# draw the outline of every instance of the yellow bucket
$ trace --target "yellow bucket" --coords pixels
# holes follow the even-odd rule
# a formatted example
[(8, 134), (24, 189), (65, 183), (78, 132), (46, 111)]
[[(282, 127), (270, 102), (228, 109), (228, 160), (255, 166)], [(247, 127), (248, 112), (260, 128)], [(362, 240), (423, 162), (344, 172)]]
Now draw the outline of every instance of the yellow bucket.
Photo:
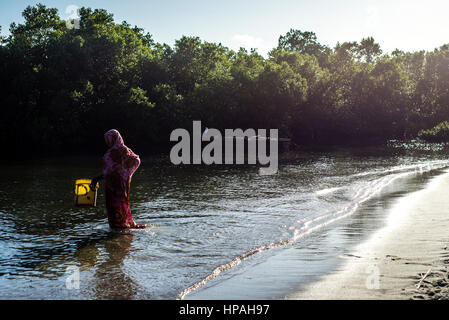
[(97, 190), (99, 187), (99, 183), (97, 182), (95, 190), (91, 189), (90, 185), (92, 181), (91, 179), (79, 179), (75, 181), (75, 205), (83, 207), (95, 207), (97, 198)]

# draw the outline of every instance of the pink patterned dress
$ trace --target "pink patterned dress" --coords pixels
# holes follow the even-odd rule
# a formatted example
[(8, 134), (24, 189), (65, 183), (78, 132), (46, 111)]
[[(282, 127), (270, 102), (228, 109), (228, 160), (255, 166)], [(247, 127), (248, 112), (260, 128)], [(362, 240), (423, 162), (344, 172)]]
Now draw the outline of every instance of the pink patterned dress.
[(140, 162), (139, 156), (133, 153), (132, 150), (125, 146), (119, 131), (112, 129), (105, 133), (105, 139), (106, 143), (110, 148), (106, 153), (103, 158), (105, 166), (104, 165), (103, 175), (105, 182), (105, 193), (108, 221), (111, 228), (144, 228), (145, 225), (135, 223), (131, 215), (129, 204), (129, 197), (130, 185), (132, 176), (139, 166)]

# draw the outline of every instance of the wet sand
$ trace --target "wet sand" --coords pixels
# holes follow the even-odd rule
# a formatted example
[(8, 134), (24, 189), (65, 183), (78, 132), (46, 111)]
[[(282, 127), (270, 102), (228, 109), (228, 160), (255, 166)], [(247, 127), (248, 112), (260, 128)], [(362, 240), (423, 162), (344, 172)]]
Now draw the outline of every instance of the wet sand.
[(449, 256), (449, 172), (435, 178), (422, 190), (410, 194), (400, 199), (390, 210), (387, 226), (379, 230), (368, 240), (357, 246), (353, 252), (337, 270), (309, 284), (301, 291), (287, 296), (287, 299), (440, 299), (449, 299), (449, 283), (448, 278)]

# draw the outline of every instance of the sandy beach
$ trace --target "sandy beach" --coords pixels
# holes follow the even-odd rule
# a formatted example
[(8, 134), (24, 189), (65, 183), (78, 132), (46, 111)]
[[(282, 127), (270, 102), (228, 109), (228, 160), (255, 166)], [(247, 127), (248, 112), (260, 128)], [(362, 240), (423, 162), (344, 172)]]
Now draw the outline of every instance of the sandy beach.
[(449, 172), (436, 177), (429, 182), (425, 189), (412, 193), (400, 199), (390, 210), (387, 226), (376, 232), (369, 240), (358, 245), (352, 254), (347, 256), (347, 260), (336, 272), (323, 276), (318, 280), (307, 285), (301, 292), (289, 295), (286, 299), (449, 299), (449, 293), (448, 269), (449, 263)]
[[(324, 231), (325, 236), (313, 235), (280, 249), (268, 257), (254, 256), (254, 260), (226, 273), (185, 297), (185, 299), (294, 299), (307, 300), (315, 299), (350, 300), (449, 299), (449, 286), (447, 266), (449, 266), (449, 171), (445, 169), (422, 184), (412, 181), (408, 188), (417, 188), (407, 193), (401, 193), (391, 198), (382, 196), (363, 207), (359, 213)], [(331, 248), (328, 252), (323, 248)]]

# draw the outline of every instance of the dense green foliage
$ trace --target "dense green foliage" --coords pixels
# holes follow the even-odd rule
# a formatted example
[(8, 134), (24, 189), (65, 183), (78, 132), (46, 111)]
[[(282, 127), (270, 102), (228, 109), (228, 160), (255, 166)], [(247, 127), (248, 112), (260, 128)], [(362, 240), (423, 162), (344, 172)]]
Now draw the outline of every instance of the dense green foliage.
[(289, 136), (299, 144), (339, 144), (380, 142), (390, 139), (414, 137), (422, 129), (430, 128), (449, 117), (449, 46), (443, 46), (432, 52), (405, 53), (400, 51), (382, 55), (381, 47), (371, 38), (338, 44), (332, 49), (318, 43), (315, 33), (292, 30), (279, 38), (279, 44), (265, 59), (255, 51), (240, 50), (236, 52), (221, 45), (202, 41), (196, 37), (182, 37), (172, 47), (154, 42), (149, 34), (124, 22), (120, 24), (115, 23), (112, 15), (104, 10), (80, 9), (79, 28), (70, 28), (59, 16), (57, 10), (38, 5), (24, 9), (25, 23), (10, 25), (10, 36), (0, 39), (1, 129), (0, 135), (1, 143), (12, 150), (59, 151), (77, 150), (82, 151), (104, 148), (103, 133), (112, 127), (122, 131), (127, 143), (143, 153), (168, 145), (171, 130), (178, 127), (191, 128), (192, 120), (201, 120), (205, 126), (217, 128), (279, 128), (281, 136)]
[(433, 128), (432, 129), (422, 130), (419, 132), (418, 137), (424, 140), (431, 142), (448, 142), (449, 140), (449, 123), (448, 121), (444, 121)]

